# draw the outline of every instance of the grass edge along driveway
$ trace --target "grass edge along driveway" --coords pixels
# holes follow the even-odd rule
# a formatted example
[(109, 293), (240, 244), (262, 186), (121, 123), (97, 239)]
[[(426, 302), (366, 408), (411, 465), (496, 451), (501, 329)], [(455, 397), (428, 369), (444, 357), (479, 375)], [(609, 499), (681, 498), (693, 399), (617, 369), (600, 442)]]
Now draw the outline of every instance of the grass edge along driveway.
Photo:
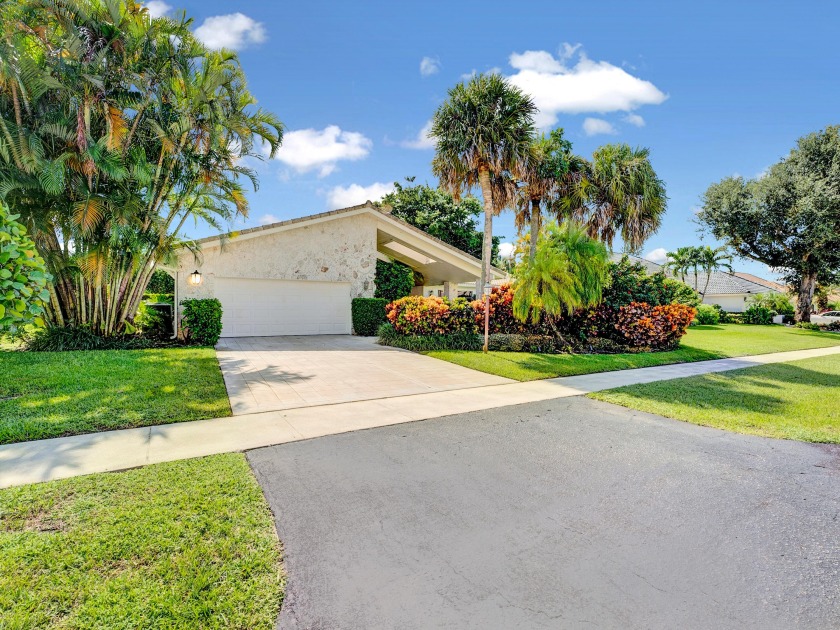
[(679, 347), (674, 351), (608, 355), (604, 354), (543, 354), (493, 351), (486, 355), (479, 351), (433, 351), (424, 354), (476, 370), (520, 381), (526, 381), (610, 371), (796, 350), (826, 347), (840, 345), (840, 333), (802, 330), (790, 327), (727, 324), (714, 326), (698, 326), (690, 328)]
[(820, 443), (840, 443), (840, 354), (784, 363), (770, 364), (717, 373), (623, 387), (587, 394), (591, 398), (692, 423), (745, 434)]
[(148, 466), (123, 472), (100, 474), (0, 490), (0, 628), (102, 629), (121, 628), (242, 628), (273, 629), (283, 596), (285, 580), (281, 564), (281, 551), (272, 514), (243, 454), (227, 454)]
[(114, 350), (67, 352), (0, 352), (0, 373), (12, 376), (0, 380), (0, 444), (120, 429), (230, 416), (231, 409), (214, 348), (198, 347), (142, 350)]

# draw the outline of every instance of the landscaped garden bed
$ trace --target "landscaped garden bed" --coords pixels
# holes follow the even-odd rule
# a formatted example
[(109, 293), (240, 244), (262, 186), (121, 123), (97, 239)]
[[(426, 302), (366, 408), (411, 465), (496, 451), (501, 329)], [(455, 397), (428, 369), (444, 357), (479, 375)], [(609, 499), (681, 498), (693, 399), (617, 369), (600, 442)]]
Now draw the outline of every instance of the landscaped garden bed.
[(243, 454), (232, 454), (154, 465), (118, 473), (108, 473), (0, 490), (0, 628), (220, 628), (273, 629), (282, 600), (285, 580), (281, 564), (281, 550), (269, 508)]

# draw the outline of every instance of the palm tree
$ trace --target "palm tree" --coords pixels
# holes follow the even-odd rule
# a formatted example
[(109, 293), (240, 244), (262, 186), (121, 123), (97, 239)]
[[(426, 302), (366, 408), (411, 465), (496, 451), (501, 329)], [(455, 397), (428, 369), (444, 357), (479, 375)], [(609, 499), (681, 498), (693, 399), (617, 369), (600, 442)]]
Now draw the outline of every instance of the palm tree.
[(700, 266), (706, 274), (706, 281), (702, 294), (705, 298), (710, 282), (712, 273), (724, 269), (731, 273), (732, 269), (731, 263), (732, 257), (727, 247), (723, 246), (713, 248), (707, 245), (697, 248), (696, 257), (699, 262)]
[(529, 257), (533, 260), (536, 254), (537, 244), (541, 223), (542, 210), (541, 205), (544, 201), (549, 202), (560, 190), (564, 179), (569, 170), (570, 163), (571, 143), (563, 137), (563, 129), (555, 129), (547, 136), (543, 135), (532, 143), (528, 163), (522, 174), (522, 185), (518, 190), (515, 223), (520, 235), (526, 224), (530, 224)]
[(571, 207), (575, 217), (587, 225), (590, 236), (599, 238), (611, 248), (615, 236), (619, 233), (628, 251), (637, 251), (648, 237), (658, 230), (667, 205), (667, 199), (664, 182), (657, 176), (649, 160), (649, 148), (633, 148), (625, 144), (608, 144), (597, 149), (594, 153), (586, 175), (581, 181), (586, 187), (585, 195), (579, 195), (582, 203), (577, 207)]
[(7, 3), (0, 18), (17, 25), (14, 37), (7, 32), (0, 49), (0, 82), (18, 89), (0, 89), (0, 195), (25, 222), (54, 279), (48, 317), (51, 323), (89, 324), (105, 335), (128, 331), (152, 272), (180, 242), (180, 231), (188, 220), (205, 221), (214, 228), (249, 210), (242, 179), (256, 184), (255, 173), (243, 165), (242, 157), (260, 157), (263, 141), (273, 155), (282, 139), (282, 126), (275, 116), (256, 108), (235, 53), (209, 51), (191, 34), (189, 20), (150, 19), (145, 8), (131, 0), (75, 0), (61, 3)]
[(594, 306), (601, 302), (603, 287), (607, 283), (609, 255), (604, 244), (588, 236), (586, 227), (568, 220), (559, 228), (556, 223), (550, 223), (540, 233), (536, 255), (533, 259), (527, 258), (518, 265), (515, 275), (513, 311), (516, 318), (524, 322), (530, 321), (537, 323), (544, 316), (555, 335), (562, 340), (556, 324), (556, 318), (575, 309)]
[(515, 194), (514, 176), (520, 175), (527, 163), (535, 129), (533, 118), (537, 110), (531, 98), (498, 74), (479, 74), (466, 83), (460, 83), (449, 90), (447, 99), (434, 114), (430, 134), (436, 141), (436, 153), (432, 167), (442, 186), (457, 198), (477, 186), (481, 188), (485, 216), (481, 282), (483, 286), (491, 276), (492, 234), (492, 217), (511, 204)]
[(694, 247), (690, 246), (685, 246), (677, 249), (676, 251), (667, 253), (667, 261), (664, 266), (666, 270), (670, 270), (674, 275), (678, 275), (683, 283), (685, 280), (685, 276), (692, 267), (696, 258), (696, 252)]

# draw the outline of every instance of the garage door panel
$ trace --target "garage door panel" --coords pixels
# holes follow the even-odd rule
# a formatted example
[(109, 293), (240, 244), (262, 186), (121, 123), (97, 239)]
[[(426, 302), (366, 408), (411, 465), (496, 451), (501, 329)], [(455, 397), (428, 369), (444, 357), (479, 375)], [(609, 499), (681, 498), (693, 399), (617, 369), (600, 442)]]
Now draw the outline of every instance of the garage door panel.
[(223, 337), (328, 334), (351, 334), (350, 308), (350, 283), (342, 283), (231, 278), (215, 278), (215, 292), (223, 307)]

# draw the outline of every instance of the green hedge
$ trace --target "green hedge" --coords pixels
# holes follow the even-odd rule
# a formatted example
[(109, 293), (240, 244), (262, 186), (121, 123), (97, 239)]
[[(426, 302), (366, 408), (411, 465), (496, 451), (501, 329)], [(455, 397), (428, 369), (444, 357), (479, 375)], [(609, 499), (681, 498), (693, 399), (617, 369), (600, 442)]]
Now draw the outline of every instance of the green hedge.
[(381, 326), (378, 331), (380, 345), (390, 346), (418, 352), (441, 350), (480, 350), (483, 345), (482, 335), (472, 333), (460, 332), (442, 335), (404, 335), (397, 332), (389, 322)]
[(751, 306), (743, 313), (742, 318), (743, 323), (757, 325), (769, 325), (773, 323), (773, 318), (776, 313), (769, 309), (755, 304)]
[(200, 345), (213, 346), (218, 342), (222, 328), (222, 307), (220, 301), (214, 297), (207, 299), (187, 299), (182, 301), (183, 311), (182, 325), (187, 329), (187, 335), (189, 340)]
[(351, 304), (352, 324), (355, 334), (362, 336), (375, 336), (379, 327), (387, 321), (386, 314), (386, 306), (389, 300), (382, 298), (354, 298)]
[(375, 297), (384, 299), (388, 302), (394, 301), (410, 294), (414, 285), (414, 271), (406, 265), (398, 261), (388, 262), (377, 260), (375, 274)]
[(720, 312), (712, 306), (708, 305), (701, 305), (697, 307), (696, 321), (701, 325), (715, 325), (720, 323), (721, 317)]

